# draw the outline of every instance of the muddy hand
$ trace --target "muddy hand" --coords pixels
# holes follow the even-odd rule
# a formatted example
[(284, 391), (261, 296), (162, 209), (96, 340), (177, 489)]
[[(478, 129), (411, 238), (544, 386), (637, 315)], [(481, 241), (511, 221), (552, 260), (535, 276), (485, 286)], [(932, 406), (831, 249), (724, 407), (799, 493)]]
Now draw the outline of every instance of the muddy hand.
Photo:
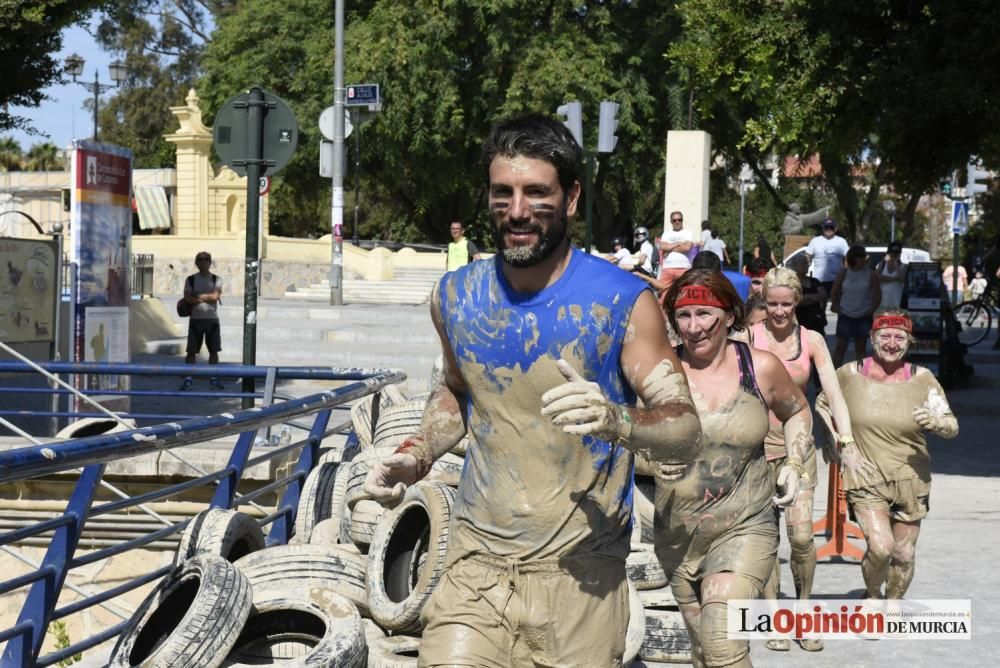
[(665, 481), (675, 481), (681, 479), (684, 475), (688, 467), (688, 464), (676, 463), (664, 463), (659, 466), (660, 478)]
[(878, 472), (877, 467), (861, 453), (855, 444), (846, 444), (840, 452), (841, 473), (845, 483), (851, 488), (863, 486), (876, 479)]
[(418, 466), (417, 458), (413, 455), (406, 453), (398, 453), (389, 456), (373, 466), (369, 471), (363, 487), (364, 493), (385, 507), (392, 507), (398, 504), (402, 499), (407, 487), (416, 481)]
[(621, 407), (609, 400), (597, 384), (586, 380), (564, 360), (559, 360), (556, 365), (567, 382), (544, 393), (542, 397), (542, 415), (550, 418), (555, 425), (561, 426), (564, 432), (577, 435), (594, 435), (604, 440), (613, 440), (619, 438), (621, 423)]
[(782, 466), (778, 473), (777, 482), (777, 486), (781, 496), (775, 496), (771, 499), (775, 505), (779, 507), (784, 507), (792, 505), (798, 492), (800, 482), (798, 470), (790, 466)]
[(922, 428), (933, 432), (937, 426), (937, 420), (927, 409), (920, 407), (913, 409), (912, 416), (917, 425)]

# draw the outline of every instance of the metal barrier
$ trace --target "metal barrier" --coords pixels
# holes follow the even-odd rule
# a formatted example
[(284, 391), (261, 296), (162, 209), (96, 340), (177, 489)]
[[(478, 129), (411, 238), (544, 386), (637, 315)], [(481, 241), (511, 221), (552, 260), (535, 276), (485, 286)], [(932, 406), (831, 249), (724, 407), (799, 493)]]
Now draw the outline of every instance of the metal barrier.
[[(215, 487), (208, 507), (230, 509), (251, 504), (266, 514), (257, 521), (265, 528), (269, 545), (286, 543), (291, 535), (303, 482), (317, 459), (323, 438), (349, 432), (350, 421), (330, 427), (331, 411), (339, 405), (375, 393), (374, 406), (378, 406), (378, 394), (386, 385), (405, 381), (405, 373), (393, 370), (222, 366), (209, 370), (217, 375), (223, 369), (243, 377), (261, 374), (272, 382), (278, 378), (352, 382), (326, 391), (265, 406), (143, 427), (129, 431), (32, 446), (0, 452), (0, 484), (82, 468), (63, 514), (0, 535), (0, 549), (32, 565), (34, 571), (0, 582), (0, 595), (27, 588), (27, 595), (15, 625), (0, 631), (0, 643), (6, 643), (0, 662), (1, 668), (52, 665), (113, 638), (122, 630), (131, 614), (111, 601), (167, 574), (171, 567), (159, 568), (105, 591), (91, 593), (65, 582), (69, 571), (135, 549), (154, 544), (183, 530), (190, 520), (171, 523), (143, 506), (200, 487)], [(239, 434), (226, 466), (185, 481), (131, 497), (112, 488), (122, 498), (94, 505), (99, 485), (111, 487), (103, 478), (107, 463), (154, 452), (172, 453), (173, 448)], [(88, 520), (135, 506), (164, 524), (162, 528), (79, 557), (75, 554)], [(86, 611), (99, 605), (123, 621), (58, 651), (39, 657), (49, 623)], [(246, 469), (301, 449), (292, 473), (241, 494), (238, 489)], [(293, 424), (309, 433), (301, 440), (253, 451), (257, 431), (280, 423)], [(42, 562), (36, 563), (12, 549), (17, 543), (48, 533), (52, 536)], [(159, 367), (101, 364), (100, 372), (176, 375), (179, 369), (193, 372), (197, 367)], [(98, 365), (44, 364), (48, 369), (62, 373), (91, 373)], [(57, 608), (63, 586), (84, 597)], [(255, 501), (282, 492), (273, 510), (261, 507)], [(346, 446), (356, 445), (356, 438), (351, 431)], [(20, 363), (1, 363), (6, 371)], [(311, 416), (311, 424), (300, 421)]]
[(135, 295), (153, 297), (154, 275), (154, 255), (149, 253), (141, 253), (132, 255), (132, 294)]

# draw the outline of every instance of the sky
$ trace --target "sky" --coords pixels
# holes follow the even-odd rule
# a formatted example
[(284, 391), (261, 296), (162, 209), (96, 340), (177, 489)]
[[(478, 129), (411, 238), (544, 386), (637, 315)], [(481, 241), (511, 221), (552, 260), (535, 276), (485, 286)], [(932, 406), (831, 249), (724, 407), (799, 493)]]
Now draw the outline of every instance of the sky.
[[(33, 127), (43, 135), (31, 135), (19, 130), (6, 132), (2, 135), (12, 137), (19, 142), (23, 151), (27, 152), (33, 144), (50, 141), (60, 148), (68, 147), (74, 138), (89, 138), (93, 131), (93, 113), (84, 106), (84, 101), (93, 97), (84, 87), (75, 83), (67, 75), (65, 84), (52, 86), (43, 90), (50, 99), (43, 101), (38, 108), (11, 107), (11, 112), (31, 119)], [(116, 55), (101, 50), (85, 27), (71, 27), (63, 32), (63, 47), (56, 59), (61, 62), (74, 52), (85, 59), (83, 74), (77, 80), (93, 82), (96, 68), (102, 84), (112, 84), (108, 68), (111, 62), (116, 59)]]

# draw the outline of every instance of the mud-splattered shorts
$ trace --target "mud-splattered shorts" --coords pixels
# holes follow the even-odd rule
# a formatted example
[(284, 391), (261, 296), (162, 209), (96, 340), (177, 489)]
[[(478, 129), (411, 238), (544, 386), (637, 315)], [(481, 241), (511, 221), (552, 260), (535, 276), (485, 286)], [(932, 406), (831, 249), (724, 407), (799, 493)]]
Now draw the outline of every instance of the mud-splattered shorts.
[(886, 508), (893, 519), (904, 522), (914, 522), (922, 519), (928, 514), (930, 483), (917, 478), (907, 480), (889, 481), (857, 489), (847, 490), (846, 494), (852, 510), (856, 508)]
[(585, 558), (523, 562), (476, 554), (459, 560), (447, 568), (422, 613), (426, 626), (421, 640), (419, 666), (485, 666), (503, 668), (519, 666), (621, 667), (629, 612), (628, 590), (624, 560)]

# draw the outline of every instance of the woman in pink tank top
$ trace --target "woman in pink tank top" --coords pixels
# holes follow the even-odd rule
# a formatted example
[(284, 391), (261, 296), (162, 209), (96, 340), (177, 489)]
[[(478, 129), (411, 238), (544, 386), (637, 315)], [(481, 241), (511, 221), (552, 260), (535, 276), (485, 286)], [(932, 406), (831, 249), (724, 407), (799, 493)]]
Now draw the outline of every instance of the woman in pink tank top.
[[(767, 313), (766, 319), (751, 326), (750, 337), (753, 347), (771, 352), (782, 362), (792, 379), (805, 394), (812, 369), (816, 367), (823, 390), (830, 399), (840, 440), (853, 442), (848, 411), (823, 334), (802, 327), (795, 321), (795, 309), (802, 296), (802, 288), (796, 272), (779, 266), (768, 271), (764, 278), (762, 291)], [(815, 447), (810, 447), (808, 456), (804, 459), (800, 490), (793, 504), (785, 508), (787, 533), (791, 549), (790, 565), (799, 599), (808, 599), (811, 594), (816, 562), (816, 549), (813, 541), (812, 516), (817, 473)], [(765, 440), (765, 456), (775, 472), (785, 463), (786, 455), (781, 423), (771, 414), (770, 427)], [(780, 579), (779, 563), (776, 559), (772, 575), (764, 591), (764, 596), (771, 599), (778, 598)], [(818, 651), (823, 648), (822, 640), (806, 639), (799, 642), (804, 650)], [(787, 651), (790, 647), (789, 640), (769, 640), (766, 647), (778, 651)]]

